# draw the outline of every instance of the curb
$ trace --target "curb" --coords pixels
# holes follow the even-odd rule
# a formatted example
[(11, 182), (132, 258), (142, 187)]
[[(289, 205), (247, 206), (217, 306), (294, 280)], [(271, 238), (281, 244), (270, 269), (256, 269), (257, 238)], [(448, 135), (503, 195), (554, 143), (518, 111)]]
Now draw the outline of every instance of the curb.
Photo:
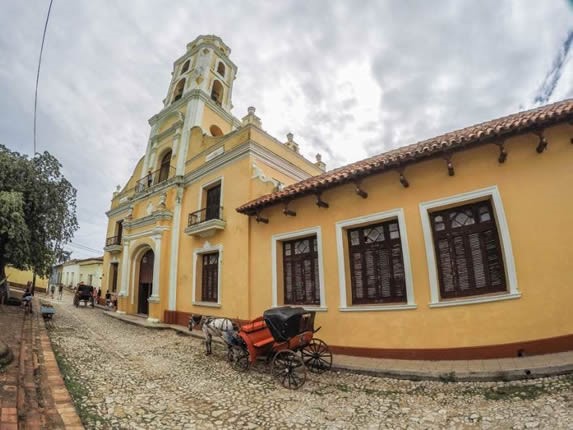
[[(537, 367), (506, 370), (484, 371), (479, 372), (452, 370), (448, 372), (440, 371), (433, 372), (405, 369), (379, 369), (336, 363), (336, 355), (333, 355), (333, 361), (332, 370), (380, 377), (418, 381), (422, 380), (448, 382), (489, 382), (522, 380), (556, 376), (573, 373), (573, 363), (548, 367)], [(161, 323), (148, 323), (143, 320), (140, 322), (117, 314), (113, 311), (104, 311), (103, 314), (129, 324), (153, 330), (173, 330), (181, 334), (203, 340), (202, 334), (191, 332), (180, 326)], [(213, 342), (224, 344), (220, 339), (214, 338)]]

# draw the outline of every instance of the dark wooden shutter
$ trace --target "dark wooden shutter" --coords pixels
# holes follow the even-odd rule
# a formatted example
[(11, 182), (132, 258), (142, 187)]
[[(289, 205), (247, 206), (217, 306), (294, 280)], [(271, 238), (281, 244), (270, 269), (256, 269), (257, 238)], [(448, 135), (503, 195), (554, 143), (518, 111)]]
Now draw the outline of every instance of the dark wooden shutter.
[(352, 304), (394, 303), (407, 301), (405, 285), (405, 276), (399, 226), (397, 220), (393, 220), (382, 223), (348, 230), (348, 239), (350, 262), (352, 297)]
[(220, 210), (220, 203), (221, 187), (222, 186), (218, 185), (211, 188), (207, 190), (206, 205), (206, 216), (205, 220), (217, 219), (221, 216), (219, 214)]
[(284, 304), (312, 305), (320, 305), (320, 285), (318, 265), (318, 253), (317, 240), (316, 236), (315, 236), (283, 242)]
[(442, 298), (449, 298), (469, 296), (495, 292), (506, 291), (505, 272), (498, 233), (493, 210), (490, 201), (483, 201), (432, 213), (431, 217), (440, 286), (440, 293)]
[(218, 302), (218, 262), (219, 254), (218, 253), (203, 254), (202, 258), (203, 262), (202, 275), (202, 301), (209, 302)]

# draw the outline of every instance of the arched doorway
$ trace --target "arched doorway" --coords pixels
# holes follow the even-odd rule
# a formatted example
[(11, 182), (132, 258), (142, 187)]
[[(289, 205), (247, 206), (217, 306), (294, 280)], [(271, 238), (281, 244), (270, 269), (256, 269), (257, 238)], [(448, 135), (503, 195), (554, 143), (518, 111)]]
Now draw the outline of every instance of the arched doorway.
[(162, 182), (168, 179), (169, 175), (171, 156), (172, 156), (172, 152), (170, 149), (162, 158), (160, 166), (160, 169), (158, 182)]
[(150, 248), (141, 258), (139, 266), (139, 277), (138, 300), (138, 308), (137, 313), (147, 315), (149, 311), (149, 306), (148, 299), (151, 295), (152, 291), (153, 277), (154, 255), (153, 251)]

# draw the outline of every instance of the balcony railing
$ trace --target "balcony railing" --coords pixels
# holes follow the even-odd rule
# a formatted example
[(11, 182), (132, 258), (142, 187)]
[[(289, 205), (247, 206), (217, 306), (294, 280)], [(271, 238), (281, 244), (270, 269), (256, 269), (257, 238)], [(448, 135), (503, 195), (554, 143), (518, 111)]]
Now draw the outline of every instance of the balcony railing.
[(155, 185), (165, 181), (175, 175), (176, 169), (172, 166), (161, 168), (153, 172), (148, 173), (145, 177), (137, 181), (135, 188), (135, 192), (138, 193), (142, 192), (154, 186)]
[(223, 220), (223, 207), (215, 206), (211, 207), (206, 207), (194, 212), (190, 213), (188, 217), (188, 227), (194, 226), (201, 223), (211, 220)]
[(121, 236), (111, 236), (113, 237), (109, 237), (106, 239), (106, 243), (105, 246), (108, 246), (121, 245)]

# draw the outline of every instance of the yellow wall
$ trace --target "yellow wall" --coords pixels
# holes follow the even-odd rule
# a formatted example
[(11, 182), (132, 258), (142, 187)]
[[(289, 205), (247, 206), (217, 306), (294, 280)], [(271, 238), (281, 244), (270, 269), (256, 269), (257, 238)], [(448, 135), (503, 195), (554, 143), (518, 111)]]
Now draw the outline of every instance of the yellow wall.
[[(257, 224), (251, 216), (251, 250), (249, 256), (252, 277), (250, 283), (251, 317), (255, 317), (271, 306), (271, 236), (317, 226), (321, 226), (327, 312), (317, 312), (317, 325), (323, 326), (319, 336), (331, 345), (379, 348), (443, 348), (492, 345), (556, 337), (573, 333), (573, 318), (569, 309), (573, 302), (572, 227), (573, 201), (570, 188), (573, 183), (573, 146), (569, 143), (571, 127), (561, 126), (545, 131), (550, 145), (543, 155), (536, 152), (537, 136), (527, 135), (508, 140), (505, 145), (509, 155), (505, 165), (497, 162), (499, 151), (494, 144), (454, 154), (455, 177), (448, 177), (444, 159), (422, 162), (407, 168), (406, 175), (411, 187), (402, 188), (395, 171), (369, 177), (362, 181), (362, 187), (370, 194), (366, 200), (354, 194), (354, 185), (346, 185), (324, 192), (323, 199), (331, 205), (329, 209), (318, 208), (311, 197), (294, 200), (288, 207), (298, 212), (296, 218), (282, 215), (282, 205), (264, 210), (262, 214), (270, 220), (269, 225)], [(500, 192), (508, 223), (521, 298), (504, 301), (430, 309), (430, 286), (419, 204), (496, 185)], [(416, 310), (341, 312), (335, 227), (336, 222), (398, 208), (404, 209), (413, 279)]]
[[(32, 282), (33, 276), (33, 272), (30, 270), (19, 270), (9, 266), (6, 269), (6, 274), (8, 281), (11, 285), (27, 285), (27, 281)], [(42, 278), (36, 275), (36, 287), (45, 288), (48, 286), (48, 278)]]

